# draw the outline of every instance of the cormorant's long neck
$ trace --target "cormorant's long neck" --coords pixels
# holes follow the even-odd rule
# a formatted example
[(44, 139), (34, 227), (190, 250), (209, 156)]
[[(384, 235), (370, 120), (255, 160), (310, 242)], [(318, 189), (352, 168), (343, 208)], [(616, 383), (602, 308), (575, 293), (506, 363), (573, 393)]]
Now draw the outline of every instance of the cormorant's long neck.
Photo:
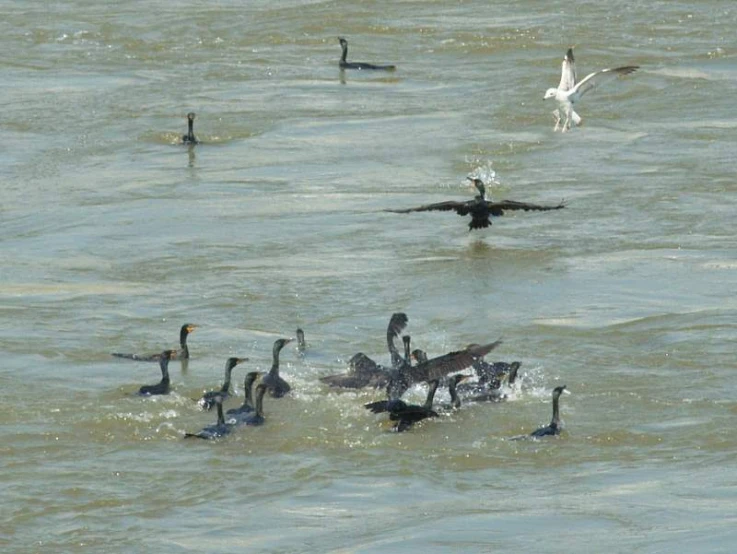
[(402, 364), (402, 359), (394, 343), (394, 333), (391, 329), (387, 331), (387, 343), (391, 358), (392, 366), (394, 368), (399, 368)]
[(217, 424), (220, 425), (225, 425), (225, 421), (222, 404), (222, 401), (218, 402), (217, 403)]
[(256, 405), (255, 407), (256, 415), (263, 416), (263, 398), (267, 388), (263, 385), (259, 385), (257, 388), (256, 397)]
[(460, 398), (458, 397), (457, 390), (457, 382), (455, 379), (451, 379), (449, 385), (449, 390), (451, 401), (452, 407), (456, 409), (460, 408), (461, 404)]
[(161, 383), (169, 383), (170, 379), (168, 371), (169, 357), (161, 355), (160, 363), (160, 367), (162, 374), (162, 378)]
[(193, 118), (188, 118), (188, 140), (193, 141), (194, 141), (193, 126)]
[(253, 402), (252, 389), (255, 378), (251, 378), (247, 377), (246, 381), (244, 383), (244, 392), (245, 396), (244, 405), (245, 406), (253, 407)]
[(427, 409), (431, 409), (434, 401), (434, 397), (437, 390), (439, 386), (439, 380), (435, 380), (431, 381), (425, 403), (423, 407)]
[(221, 392), (229, 392), (230, 388), (231, 381), (231, 377), (234, 366), (227, 362), (225, 370), (225, 376), (223, 384), (221, 388)]
[[(185, 326), (180, 330), (180, 348), (182, 353), (181, 357), (186, 360), (189, 356), (187, 342), (187, 338), (189, 333)], [(190, 125), (192, 123), (190, 120)]]
[(270, 370), (269, 375), (274, 376), (279, 376), (279, 358), (281, 347), (275, 346), (273, 350), (273, 359), (272, 366)]
[(342, 55), (340, 61), (342, 63), (346, 63), (348, 46), (346, 42), (342, 42), (341, 44), (342, 50)]
[(553, 416), (551, 422), (551, 426), (558, 427), (560, 422), (559, 413), (559, 394), (553, 396)]
[(404, 347), (404, 362), (407, 367), (411, 366), (411, 351), (410, 353), (411, 345), (411, 340), (409, 336), (403, 337)]

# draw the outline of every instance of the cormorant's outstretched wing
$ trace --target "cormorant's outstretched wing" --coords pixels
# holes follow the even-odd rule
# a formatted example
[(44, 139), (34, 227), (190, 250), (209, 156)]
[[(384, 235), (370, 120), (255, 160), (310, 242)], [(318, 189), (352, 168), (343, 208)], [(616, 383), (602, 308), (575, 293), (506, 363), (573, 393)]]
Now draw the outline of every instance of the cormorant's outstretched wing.
[(558, 88), (561, 91), (567, 91), (573, 89), (576, 84), (576, 77), (573, 52), (573, 48), (569, 48), (562, 63), (561, 78)]
[(414, 208), (402, 209), (388, 209), (383, 211), (394, 213), (405, 213), (429, 211), (454, 211), (462, 216), (467, 215), (470, 211), (471, 206), (476, 202), (474, 201), (467, 201), (463, 202), (455, 201), (446, 201), (443, 202), (425, 205)]
[(621, 66), (623, 67), (605, 69), (589, 74), (572, 89), (572, 94), (579, 98), (592, 89), (603, 84), (608, 81), (612, 80), (618, 76), (630, 74), (637, 70), (640, 66)]
[(429, 360), (410, 368), (406, 368), (406, 373), (410, 376), (413, 383), (428, 381), (439, 379), (449, 374), (462, 371), (470, 366), (477, 360), (481, 358), (502, 343), (501, 339), (485, 345), (470, 345), (466, 349), (449, 353)]
[(503, 200), (498, 202), (487, 201), (487, 205), (492, 215), (496, 216), (500, 216), (504, 214), (504, 210), (544, 211), (555, 210), (561, 209), (565, 207), (565, 203), (561, 203), (557, 205), (540, 205), (531, 203), (521, 202), (510, 200)]

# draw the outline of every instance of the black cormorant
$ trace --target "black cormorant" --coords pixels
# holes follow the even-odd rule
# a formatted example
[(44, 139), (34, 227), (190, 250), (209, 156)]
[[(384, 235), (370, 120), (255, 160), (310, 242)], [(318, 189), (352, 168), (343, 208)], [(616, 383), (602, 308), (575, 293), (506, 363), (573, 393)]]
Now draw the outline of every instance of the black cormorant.
[(509, 200), (504, 200), (497, 202), (486, 200), (484, 183), (479, 178), (469, 178), (480, 193), (472, 200), (463, 202), (459, 201), (450, 201), (435, 203), (407, 209), (388, 209), (384, 211), (395, 213), (404, 213), (430, 211), (455, 211), (458, 215), (465, 216), (470, 214), (472, 219), (469, 225), (469, 230), (485, 228), (491, 225), (491, 216), (503, 216), (505, 210), (543, 211), (556, 210), (564, 208), (564, 204), (546, 206)]
[(248, 361), (248, 358), (241, 358), (231, 357), (226, 360), (224, 381), (219, 391), (209, 391), (204, 393), (202, 397), (198, 401), (198, 405), (205, 410), (209, 410), (215, 405), (215, 396), (221, 396), (223, 400), (227, 399), (230, 395), (231, 374), (235, 366), (243, 362)]
[[(172, 358), (176, 357), (177, 359), (184, 360), (189, 359), (189, 352), (187, 344), (188, 335), (194, 331), (198, 326), (194, 324), (186, 323), (180, 328), (180, 348)], [(161, 353), (149, 354), (145, 355), (121, 353), (112, 353), (112, 356), (116, 357), (141, 361), (157, 361), (160, 359)]]
[(377, 364), (371, 359), (363, 353), (356, 353), (349, 361), (349, 371), (345, 373), (341, 374), (320, 377), (320, 381), (332, 387), (356, 389), (366, 387), (381, 388), (387, 384), (389, 377), (389, 370)]
[(263, 413), (263, 398), (266, 391), (267, 387), (264, 383), (260, 383), (256, 388), (255, 401), (255, 411), (244, 415), (244, 417), (238, 419), (237, 425), (241, 425), (258, 426), (263, 424), (265, 420)]
[(541, 437), (555, 435), (559, 435), (561, 430), (559, 411), (559, 399), (564, 390), (566, 390), (566, 386), (562, 385), (553, 389), (552, 395), (553, 413), (551, 423), (547, 426), (539, 428), (531, 433), (530, 434), (531, 437)]
[(182, 144), (195, 145), (199, 143), (199, 140), (195, 136), (193, 132), (193, 124), (195, 117), (195, 113), (190, 111), (187, 115), (188, 125), (188, 133), (182, 136)]
[(257, 371), (247, 372), (244, 382), (244, 393), (245, 397), (244, 402), (240, 407), (231, 409), (226, 412), (227, 416), (232, 416), (236, 419), (241, 419), (247, 414), (254, 411), (252, 392), (253, 385), (254, 383), (262, 373)]
[(185, 433), (184, 438), (199, 438), (209, 440), (215, 439), (221, 437), (230, 433), (234, 425), (225, 422), (222, 405), (223, 399), (222, 395), (217, 395), (213, 398), (217, 408), (217, 422), (214, 424), (206, 427), (197, 433)]
[(283, 338), (275, 341), (273, 348), (273, 362), (270, 371), (263, 377), (262, 382), (268, 390), (271, 396), (277, 398), (283, 396), (291, 390), (290, 386), (279, 374), (279, 356), (280, 352), (284, 346), (293, 340)]
[(387, 344), (391, 359), (391, 366), (396, 369), (401, 367), (404, 365), (405, 361), (397, 349), (394, 343), (394, 339), (404, 330), (408, 323), (408, 316), (404, 313), (394, 313), (391, 317), (387, 329)]
[(397, 67), (394, 65), (378, 65), (362, 62), (348, 62), (346, 61), (348, 46), (347, 40), (342, 37), (338, 37), (338, 39), (342, 49), (342, 54), (339, 63), (339, 68), (344, 69), (371, 70), (377, 70), (394, 71)]
[(159, 356), (159, 360), (162, 377), (161, 381), (154, 385), (147, 385), (140, 387), (138, 394), (143, 396), (160, 395), (168, 394), (170, 390), (170, 379), (168, 371), (168, 365), (170, 360), (176, 357), (177, 352), (173, 350), (164, 350)]

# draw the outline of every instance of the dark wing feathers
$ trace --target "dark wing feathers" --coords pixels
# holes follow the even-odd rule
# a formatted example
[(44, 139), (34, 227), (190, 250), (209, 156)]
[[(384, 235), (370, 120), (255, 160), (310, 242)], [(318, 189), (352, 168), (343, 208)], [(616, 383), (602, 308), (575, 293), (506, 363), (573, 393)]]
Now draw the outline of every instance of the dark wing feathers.
[(469, 367), (478, 359), (483, 357), (499, 345), (503, 341), (499, 340), (485, 345), (472, 345), (462, 350), (453, 352), (434, 358), (410, 368), (405, 369), (411, 378), (413, 383), (438, 379), (455, 372), (459, 372)]
[(487, 205), (491, 213), (496, 216), (503, 215), (504, 210), (544, 211), (555, 210), (561, 209), (565, 207), (565, 203), (561, 203), (557, 205), (549, 205), (545, 206), (531, 203), (521, 202), (510, 200), (503, 200), (498, 202), (487, 201)]
[(387, 209), (386, 212), (397, 213), (405, 213), (429, 211), (455, 211), (460, 215), (467, 215), (475, 201), (468, 201), (464, 202), (454, 201), (447, 201), (443, 202), (425, 205), (413, 208), (403, 209)]

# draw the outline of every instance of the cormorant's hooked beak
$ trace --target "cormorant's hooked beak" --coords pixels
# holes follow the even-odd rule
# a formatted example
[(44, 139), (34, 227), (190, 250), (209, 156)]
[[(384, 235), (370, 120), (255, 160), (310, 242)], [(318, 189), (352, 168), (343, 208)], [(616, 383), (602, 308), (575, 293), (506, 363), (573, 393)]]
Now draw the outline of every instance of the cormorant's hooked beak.
[(249, 358), (236, 358), (237, 362), (237, 363), (241, 363), (249, 361)]
[(192, 333), (195, 329), (199, 327), (198, 325), (194, 324), (189, 324), (186, 329), (188, 333)]

